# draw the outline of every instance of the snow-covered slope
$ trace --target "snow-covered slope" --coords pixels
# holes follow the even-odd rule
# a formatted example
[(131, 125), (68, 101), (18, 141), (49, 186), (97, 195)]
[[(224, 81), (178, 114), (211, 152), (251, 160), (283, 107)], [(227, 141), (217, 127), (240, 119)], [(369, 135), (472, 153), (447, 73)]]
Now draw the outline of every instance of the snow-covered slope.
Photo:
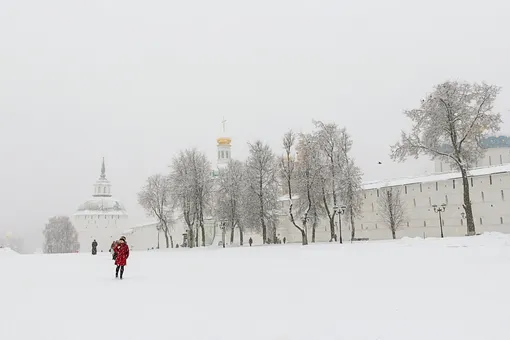
[(5, 256), (16, 255), (20, 255), (17, 252), (7, 247), (4, 247), (0, 248), (0, 256)]
[(85, 254), (0, 256), (0, 339), (18, 340), (163, 339), (222, 339), (226, 340), (269, 339), (437, 340), (510, 339), (508, 310), (510, 305), (510, 249), (508, 235), (490, 234), (471, 238), (452, 238), (441, 240), (404, 239), (398, 241), (339, 245), (329, 244), (308, 246), (290, 245), (235, 248), (179, 249), (157, 252), (132, 252), (123, 281), (115, 280), (113, 263), (107, 254), (95, 256)]

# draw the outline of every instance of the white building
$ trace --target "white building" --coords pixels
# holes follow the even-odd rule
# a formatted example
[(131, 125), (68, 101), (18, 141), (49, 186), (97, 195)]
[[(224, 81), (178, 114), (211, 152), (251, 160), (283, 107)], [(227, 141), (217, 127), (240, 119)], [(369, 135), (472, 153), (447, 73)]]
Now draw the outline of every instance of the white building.
[(81, 252), (90, 252), (93, 240), (96, 240), (98, 244), (98, 252), (107, 252), (110, 248), (112, 242), (120, 237), (122, 233), (128, 226), (128, 215), (122, 203), (118, 200), (112, 198), (111, 184), (106, 178), (105, 164), (103, 159), (101, 170), (101, 175), (94, 185), (94, 190), (92, 198), (81, 204), (72, 217), (73, 223), (78, 233)]
[[(491, 136), (481, 140), (481, 144), (485, 149), (484, 157), (479, 160), (474, 166), (476, 168), (488, 167), (493, 166), (506, 164), (510, 164), (510, 137), (506, 136)], [(435, 172), (438, 173), (457, 171), (451, 165), (441, 160), (437, 159), (435, 162)], [(446, 147), (445, 146), (444, 151), (448, 151)]]

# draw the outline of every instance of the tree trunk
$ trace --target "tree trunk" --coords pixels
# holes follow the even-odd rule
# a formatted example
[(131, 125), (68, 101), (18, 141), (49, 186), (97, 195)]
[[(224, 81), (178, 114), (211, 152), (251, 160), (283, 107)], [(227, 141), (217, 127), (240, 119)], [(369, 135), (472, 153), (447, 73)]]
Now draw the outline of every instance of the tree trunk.
[(355, 226), (354, 217), (352, 213), (352, 208), (351, 211), (350, 215), (351, 229), (351, 242), (355, 237), (355, 233), (356, 231)]
[(315, 220), (312, 226), (312, 241), (310, 242), (315, 243), (316, 237), (316, 228), (317, 222), (316, 224)]
[(267, 229), (264, 219), (262, 218), (261, 220), (262, 230), (263, 244), (266, 244), (267, 242)]
[(277, 233), (276, 226), (277, 225), (273, 226), (272, 231), (273, 229), (273, 244), (277, 244)]
[(263, 214), (262, 212), (260, 219), (261, 220), (262, 232), (263, 240), (263, 244), (266, 244), (267, 238), (267, 229), (264, 218), (263, 219)]
[(168, 230), (165, 230), (164, 234), (166, 243), (166, 248), (169, 248), (169, 239)]
[(302, 245), (307, 245), (308, 243), (306, 232), (304, 227), (303, 229), (299, 230), (301, 231), (302, 239)]
[(197, 227), (195, 234), (195, 240), (194, 240), (196, 248), (197, 247), (199, 247), (199, 228)]
[(233, 244), (234, 240), (234, 231), (235, 229), (232, 225), (231, 229), (230, 240), (230, 244)]
[(175, 248), (174, 247), (173, 237), (170, 235), (171, 248)]
[(244, 234), (243, 236), (243, 231), (241, 227), (239, 227), (239, 235), (240, 245), (243, 246), (243, 242), (244, 242), (243, 238)]
[(330, 242), (334, 240), (335, 240), (335, 213), (333, 213), (333, 215), (329, 218), (330, 228)]
[(395, 241), (396, 237), (396, 230), (395, 226), (391, 226), (392, 237)]
[(193, 228), (192, 226), (188, 226), (189, 230), (188, 231), (188, 246), (189, 248), (193, 248), (194, 246), (194, 237)]
[(263, 244), (265, 244), (267, 240), (267, 230), (264, 218), (264, 209), (263, 190), (263, 180), (262, 176), (260, 177), (259, 178), (259, 193), (260, 215), (261, 224), (263, 237)]
[(467, 224), (467, 235), (469, 236), (476, 235), (476, 230), (474, 220), (470, 198), (469, 180), (468, 178), (466, 169), (461, 167), (461, 171), (463, 183), (463, 207), (465, 212)]
[(203, 223), (202, 222), (200, 227), (201, 229), (201, 234), (202, 234), (201, 236), (202, 246), (205, 247), (205, 228)]

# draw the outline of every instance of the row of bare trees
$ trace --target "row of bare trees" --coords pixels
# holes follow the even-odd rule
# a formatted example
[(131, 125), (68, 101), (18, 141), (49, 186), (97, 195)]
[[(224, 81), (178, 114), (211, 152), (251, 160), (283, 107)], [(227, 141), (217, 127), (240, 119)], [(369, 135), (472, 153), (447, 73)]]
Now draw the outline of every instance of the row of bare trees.
[(289, 206), (288, 216), (293, 225), (301, 232), (303, 244), (308, 244), (308, 232), (312, 231), (312, 242), (315, 242), (316, 230), (320, 220), (324, 219), (330, 226), (331, 241), (336, 237), (335, 218), (339, 212), (338, 206), (343, 204), (347, 208), (345, 216), (351, 223), (352, 237), (356, 236), (354, 221), (361, 213), (361, 172), (350, 155), (352, 140), (345, 130), (332, 123), (328, 124), (314, 121), (315, 129), (312, 133), (295, 135), (291, 130), (283, 137), (283, 154), (281, 158), (266, 144), (261, 141), (249, 142), (249, 154), (246, 161), (232, 160), (214, 176), (211, 165), (204, 154), (195, 149), (189, 149), (181, 152), (173, 159), (168, 174), (157, 174), (149, 177), (145, 185), (138, 195), (138, 202), (150, 216), (157, 218), (159, 226), (165, 237), (167, 247), (173, 247), (171, 231), (177, 219), (181, 219), (187, 225), (191, 247), (205, 244), (204, 220), (208, 218), (222, 222), (230, 234), (230, 242), (234, 242), (234, 236), (237, 229), (240, 245), (244, 243), (243, 236), (245, 229), (260, 233), (264, 242), (277, 242), (277, 227), (281, 214), (279, 197), (285, 192)]
[(312, 230), (312, 242), (315, 242), (316, 227), (321, 219), (325, 219), (330, 227), (330, 240), (336, 239), (338, 235), (342, 243), (342, 233), (340, 229), (336, 234), (335, 222), (341, 212), (339, 205), (345, 206), (345, 219), (350, 222), (351, 238), (355, 237), (355, 219), (361, 216), (363, 200), (362, 195), (362, 173), (350, 154), (352, 147), (352, 140), (345, 128), (340, 128), (334, 123), (326, 124), (320, 121), (314, 121), (315, 130), (311, 133), (302, 133), (298, 135), (291, 131), (287, 132), (283, 138), (284, 155), (280, 167), (283, 180), (289, 201), (289, 217), (294, 227), (300, 231), (302, 238), (302, 244), (308, 244), (308, 229)]

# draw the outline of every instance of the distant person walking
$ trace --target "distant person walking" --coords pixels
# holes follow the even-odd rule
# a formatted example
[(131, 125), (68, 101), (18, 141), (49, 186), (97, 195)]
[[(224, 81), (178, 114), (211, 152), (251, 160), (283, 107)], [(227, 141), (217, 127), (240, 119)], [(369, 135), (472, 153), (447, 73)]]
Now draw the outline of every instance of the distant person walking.
[(251, 248), (253, 241), (253, 240), (250, 236), (249, 241), (249, 245)]
[(94, 239), (92, 243), (92, 255), (96, 255), (97, 253), (97, 248), (98, 244), (96, 240)]
[(114, 277), (118, 278), (119, 276), (119, 270), (120, 272), (120, 278), (122, 281), (124, 270), (124, 268), (126, 265), (127, 260), (129, 256), (129, 248), (126, 242), (126, 239), (123, 235), (120, 239), (118, 244), (114, 249), (115, 254), (117, 254), (115, 261), (116, 269), (116, 276)]

